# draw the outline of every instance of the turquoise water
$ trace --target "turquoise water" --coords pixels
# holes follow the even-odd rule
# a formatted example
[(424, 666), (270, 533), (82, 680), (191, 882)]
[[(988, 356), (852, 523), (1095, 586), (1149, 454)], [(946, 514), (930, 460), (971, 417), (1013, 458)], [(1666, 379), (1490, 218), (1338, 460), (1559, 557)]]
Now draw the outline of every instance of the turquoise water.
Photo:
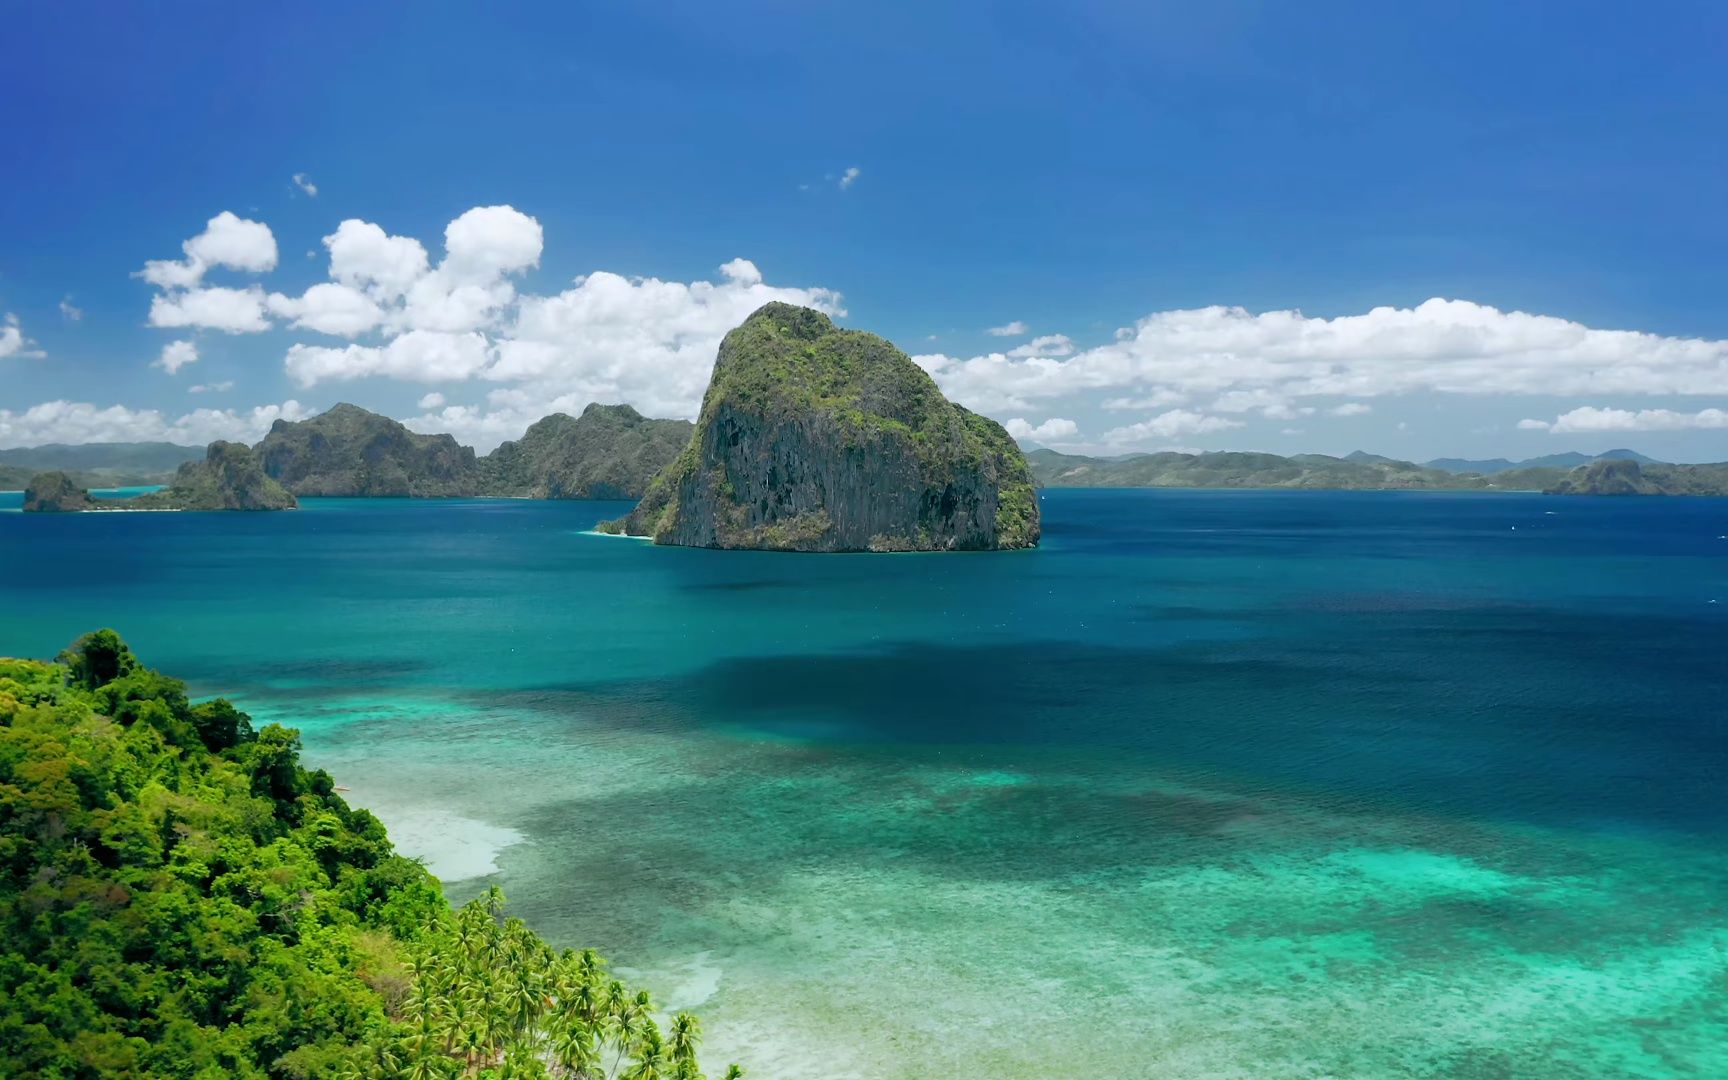
[(148, 661), (304, 730), (307, 752), (441, 874), (458, 900), (498, 880), (528, 921), (560, 943), (597, 946), (680, 1007), (700, 1007), (714, 1060), (743, 1059), (757, 1077), (1647, 1077), (1728, 1074), (1728, 500), (1567, 500), (1495, 494), (1057, 491), (1045, 493), (1046, 545), (1033, 553), (938, 556), (794, 556), (663, 549), (583, 532), (621, 503), (315, 501), (296, 514), (0, 515), (0, 654), (47, 654), (93, 625), (115, 625)]

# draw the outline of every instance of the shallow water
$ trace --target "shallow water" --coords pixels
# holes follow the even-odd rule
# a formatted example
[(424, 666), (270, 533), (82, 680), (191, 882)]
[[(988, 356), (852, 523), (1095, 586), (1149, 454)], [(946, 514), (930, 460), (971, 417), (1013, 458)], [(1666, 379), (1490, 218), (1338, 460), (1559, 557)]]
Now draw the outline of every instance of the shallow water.
[(670, 550), (582, 534), (622, 504), (314, 500), (292, 515), (0, 516), (0, 653), (46, 654), (95, 624), (116, 626), (149, 662), (304, 731), (308, 754), (445, 877), (456, 900), (501, 881), (519, 912), (558, 943), (599, 947), (678, 1007), (701, 1007), (712, 1062), (741, 1058), (757, 1077), (1357, 1077), (1697, 1076), (1728, 1074), (1728, 500), (1568, 500), (1498, 494), (1057, 491), (1045, 493), (1046, 543), (1038, 552), (951, 556), (798, 556)]

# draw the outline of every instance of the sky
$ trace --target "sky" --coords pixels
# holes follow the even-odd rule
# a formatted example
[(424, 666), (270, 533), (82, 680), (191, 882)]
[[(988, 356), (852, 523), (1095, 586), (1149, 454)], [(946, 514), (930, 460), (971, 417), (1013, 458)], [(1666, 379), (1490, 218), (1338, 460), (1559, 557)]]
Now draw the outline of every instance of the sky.
[(257, 439), (270, 425), (350, 401), (487, 450), (546, 413), (623, 400), (654, 416), (694, 416), (721, 336), (773, 298), (809, 305), (898, 343), (958, 402), (1000, 419), (1018, 437), (1072, 452), (1215, 449), (1511, 458), (1628, 446), (1667, 460), (1728, 460), (1728, 7), (1712, 3), (1194, 4), (371, 4), (367, 5), (0, 4), (0, 446), (82, 441)]

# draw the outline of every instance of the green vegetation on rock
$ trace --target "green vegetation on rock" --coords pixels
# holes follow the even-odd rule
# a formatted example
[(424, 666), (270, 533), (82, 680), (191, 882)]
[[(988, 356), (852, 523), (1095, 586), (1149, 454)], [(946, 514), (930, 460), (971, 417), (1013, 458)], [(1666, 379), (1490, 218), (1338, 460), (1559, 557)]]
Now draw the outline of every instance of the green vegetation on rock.
[(654, 479), (638, 507), (623, 520), (602, 524), (603, 530), (651, 537), (658, 543), (688, 546), (814, 551), (988, 550), (1034, 546), (1041, 532), (1035, 491), (1023, 455), (999, 424), (947, 402), (929, 375), (888, 342), (870, 333), (839, 329), (821, 312), (776, 302), (761, 308), (723, 340), (694, 434), (682, 453)]
[(244, 444), (219, 441), (209, 445), (205, 460), (183, 464), (170, 485), (161, 491), (144, 494), (122, 502), (126, 507), (140, 509), (216, 510), (280, 510), (296, 508), (297, 500), (282, 485), (266, 474), (256, 454)]
[(654, 475), (674, 459), (690, 439), (693, 426), (688, 421), (647, 419), (631, 406), (592, 404), (588, 406), (578, 419), (561, 413), (549, 415), (531, 426), (519, 440), (504, 443), (480, 461), (480, 489), (487, 495), (550, 499), (640, 499)]
[(1629, 459), (1602, 459), (1571, 470), (1546, 490), (1552, 494), (1579, 495), (1671, 495), (1712, 496), (1728, 495), (1728, 463), (1708, 464), (1680, 464), (1642, 463)]
[(91, 508), (93, 503), (86, 490), (76, 483), (73, 478), (63, 472), (55, 471), (40, 474), (31, 478), (24, 490), (23, 510), (27, 512), (57, 513), (83, 511)]
[(295, 498), (264, 473), (255, 453), (243, 444), (218, 441), (209, 446), (204, 460), (182, 464), (170, 485), (162, 490), (122, 499), (95, 499), (63, 473), (47, 473), (34, 478), (26, 492), (23, 510), (30, 512), (96, 511), (113, 510), (161, 510), (246, 511), (291, 509), (297, 506)]
[(297, 732), (274, 724), (255, 732), (247, 716), (222, 699), (193, 704), (182, 683), (142, 667), (117, 635), (106, 629), (82, 637), (55, 662), (0, 660), (0, 1072), (39, 1080), (301, 1078), (630, 1077), (695, 1080), (699, 1026), (685, 1013), (670, 1018), (663, 1032), (646, 993), (625, 988), (592, 952), (556, 951), (503, 911), (498, 890), (453, 913), (424, 867), (395, 853), (378, 819), (343, 802), (329, 774), (301, 767)]
[(306, 421), (277, 420), (256, 448), (266, 472), (296, 496), (393, 496), (446, 497), (478, 494), (476, 460), (473, 449), (459, 445), (451, 435), (418, 435), (395, 420), (344, 402)]

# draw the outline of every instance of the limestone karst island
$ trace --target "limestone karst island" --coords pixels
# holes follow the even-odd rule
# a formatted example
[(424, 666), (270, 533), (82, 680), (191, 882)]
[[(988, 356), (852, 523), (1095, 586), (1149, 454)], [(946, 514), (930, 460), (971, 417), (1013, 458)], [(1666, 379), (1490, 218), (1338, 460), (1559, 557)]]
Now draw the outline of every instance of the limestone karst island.
[(928, 374), (892, 345), (871, 333), (839, 329), (822, 312), (771, 302), (724, 337), (691, 441), (651, 482), (640, 504), (626, 517), (600, 526), (604, 531), (647, 537), (666, 545), (817, 552), (1006, 550), (1036, 546), (1040, 535), (1039, 507), (1023, 453), (998, 423), (947, 401)]

